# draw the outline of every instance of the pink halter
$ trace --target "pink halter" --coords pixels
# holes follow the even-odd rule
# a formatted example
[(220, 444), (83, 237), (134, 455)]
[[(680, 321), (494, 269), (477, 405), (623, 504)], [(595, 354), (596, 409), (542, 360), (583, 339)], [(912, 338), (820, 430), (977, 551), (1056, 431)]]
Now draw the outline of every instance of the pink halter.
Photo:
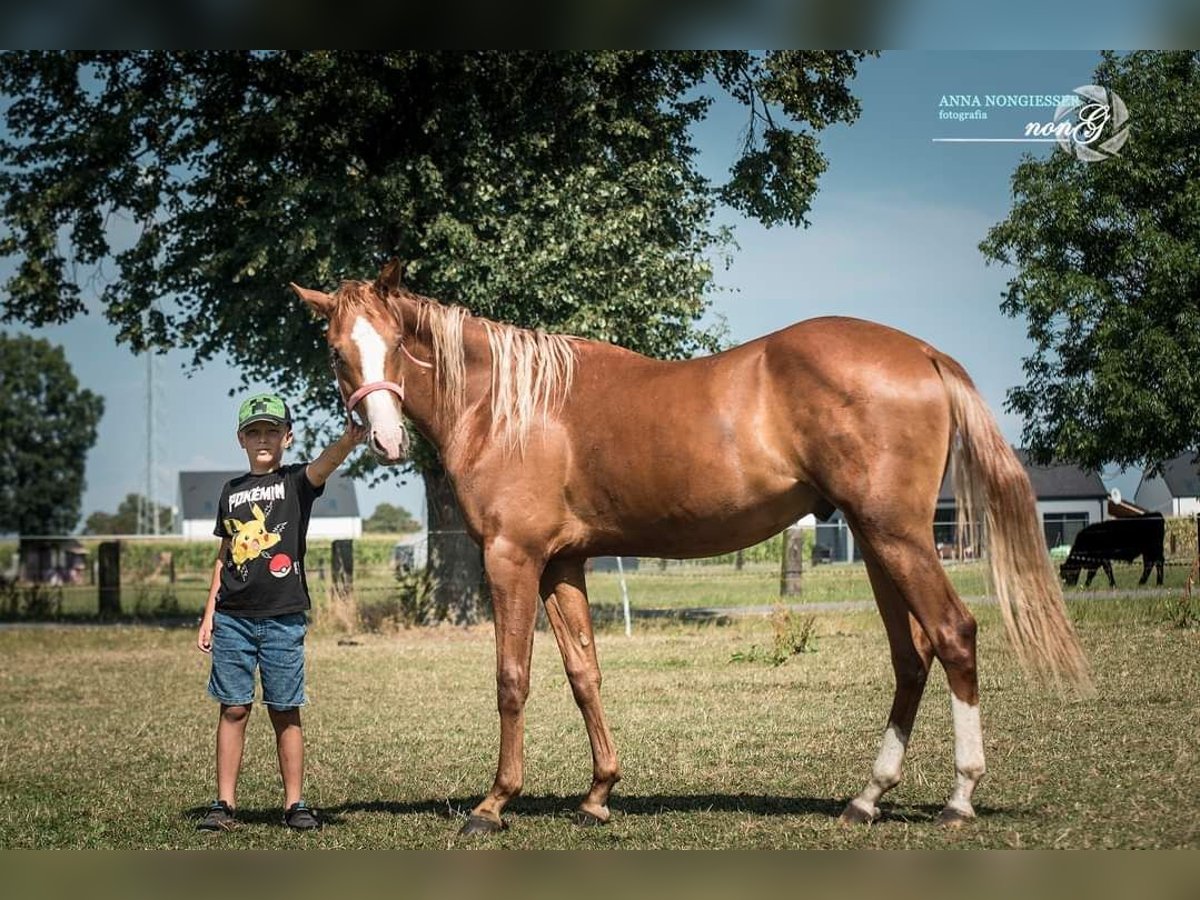
[[(354, 391), (349, 398), (345, 401), (348, 414), (353, 418), (353, 411), (358, 402), (368, 395), (380, 390), (386, 390), (392, 392), (398, 397), (402, 407), (404, 402), (404, 394), (403, 379), (400, 384), (390, 381), (384, 380), (364, 384)], [(411, 361), (417, 365), (426, 368), (433, 368), (432, 363), (416, 359), (401, 342), (400, 348)]]
[(362, 385), (346, 401), (347, 411), (352, 413), (355, 406), (359, 401), (369, 394), (379, 390), (387, 390), (397, 395), (402, 405), (404, 401), (404, 391), (403, 386), (390, 381), (379, 381)]

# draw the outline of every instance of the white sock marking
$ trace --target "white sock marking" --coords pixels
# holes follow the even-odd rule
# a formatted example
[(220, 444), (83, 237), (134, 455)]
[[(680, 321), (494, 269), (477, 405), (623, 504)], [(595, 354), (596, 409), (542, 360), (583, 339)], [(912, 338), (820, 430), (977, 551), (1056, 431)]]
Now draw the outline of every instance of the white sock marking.
[(947, 805), (968, 815), (974, 815), (971, 800), (975, 788), (986, 769), (978, 704), (969, 704), (960, 700), (951, 693), (951, 699), (955, 746), (956, 787)]
[(909, 736), (893, 723), (889, 722), (884, 734), (878, 756), (873, 767), (870, 781), (861, 793), (852, 802), (873, 817), (877, 814), (876, 802), (887, 791), (900, 782), (902, 765)]

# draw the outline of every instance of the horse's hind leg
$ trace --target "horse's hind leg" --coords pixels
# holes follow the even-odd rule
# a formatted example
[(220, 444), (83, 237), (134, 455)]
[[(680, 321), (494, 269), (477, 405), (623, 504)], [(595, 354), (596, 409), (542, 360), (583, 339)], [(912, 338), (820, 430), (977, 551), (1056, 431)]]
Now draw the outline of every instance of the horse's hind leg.
[(590, 790), (580, 805), (577, 821), (581, 824), (603, 824), (609, 820), (608, 798), (613, 787), (621, 777), (613, 740), (606, 722), (600, 698), (601, 675), (596, 651), (590, 611), (587, 600), (582, 560), (555, 560), (549, 564), (543, 577), (541, 590), (548, 618), (555, 635), (575, 700), (583, 716), (593, 756), (593, 778)]
[(939, 818), (942, 824), (957, 825), (974, 817), (972, 795), (985, 770), (985, 765), (979, 711), (976, 660), (976, 623), (951, 586), (934, 548), (929, 526), (922, 521), (898, 531), (876, 527), (869, 530), (860, 529), (860, 536), (885, 572), (930, 641), (933, 651), (946, 673), (950, 690), (955, 740), (956, 786)]
[(924, 689), (933, 653), (932, 647), (922, 628), (908, 612), (906, 604), (883, 569), (868, 555), (865, 560), (867, 569), (888, 636), (896, 684), (893, 702), (879, 752), (867, 785), (846, 807), (839, 819), (843, 824), (870, 823), (878, 814), (877, 801), (887, 791), (900, 782), (904, 755)]

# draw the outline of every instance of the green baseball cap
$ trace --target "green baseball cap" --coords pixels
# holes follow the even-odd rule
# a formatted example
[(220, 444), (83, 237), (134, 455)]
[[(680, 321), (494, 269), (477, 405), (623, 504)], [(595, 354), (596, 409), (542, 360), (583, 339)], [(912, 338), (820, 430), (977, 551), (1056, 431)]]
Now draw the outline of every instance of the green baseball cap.
[(290, 426), (292, 422), (290, 411), (282, 398), (274, 394), (267, 393), (253, 396), (244, 401), (239, 409), (238, 418), (238, 430), (240, 431), (248, 425), (254, 422), (263, 421), (275, 424)]

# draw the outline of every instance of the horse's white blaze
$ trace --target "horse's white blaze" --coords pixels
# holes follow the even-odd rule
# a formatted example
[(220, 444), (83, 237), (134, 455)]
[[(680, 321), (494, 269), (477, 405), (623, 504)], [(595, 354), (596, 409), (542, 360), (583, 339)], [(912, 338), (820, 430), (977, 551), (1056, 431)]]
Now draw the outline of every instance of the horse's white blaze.
[(852, 802), (873, 818), (878, 812), (875, 804), (884, 793), (900, 782), (903, 761), (909, 736), (894, 723), (889, 723), (883, 737), (879, 753), (873, 768), (870, 782)]
[(971, 798), (977, 784), (986, 770), (978, 704), (970, 704), (960, 700), (951, 693), (951, 700), (955, 747), (956, 787), (946, 806), (969, 816), (974, 816)]
[[(375, 391), (363, 398), (373, 435), (383, 450), (393, 457), (402, 455), (405, 436), (404, 427), (397, 397), (389, 391)], [(386, 381), (385, 364), (387, 353), (387, 344), (367, 319), (359, 315), (356, 319), (350, 335), (358, 349), (364, 383)]]

